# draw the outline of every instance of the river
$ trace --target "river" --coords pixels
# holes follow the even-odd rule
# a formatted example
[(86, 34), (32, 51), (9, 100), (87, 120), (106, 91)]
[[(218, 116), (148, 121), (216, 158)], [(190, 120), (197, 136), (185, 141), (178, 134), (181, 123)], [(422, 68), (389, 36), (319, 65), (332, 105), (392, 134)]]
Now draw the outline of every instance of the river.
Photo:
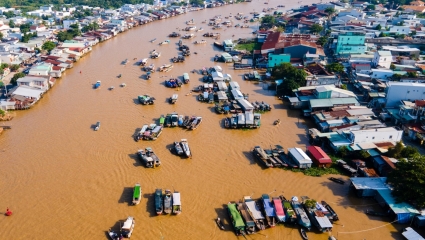
[[(341, 219), (332, 232), (341, 239), (386, 239), (401, 238), (393, 224), (371, 231), (356, 233), (345, 233), (377, 227), (387, 223), (381, 219), (365, 216), (364, 209), (378, 208), (373, 200), (359, 199), (349, 194), (348, 185), (342, 186), (329, 181), (324, 177), (310, 177), (280, 169), (262, 169), (254, 160), (250, 152), (255, 145), (266, 147), (274, 144), (305, 149), (307, 142), (306, 131), (307, 125), (298, 112), (289, 110), (274, 95), (273, 91), (263, 90), (262, 85), (242, 80), (243, 71), (234, 71), (229, 64), (217, 63), (239, 83), (243, 92), (248, 93), (251, 101), (264, 101), (272, 105), (273, 110), (262, 115), (262, 127), (256, 130), (227, 130), (222, 128), (221, 121), (224, 116), (215, 114), (211, 105), (196, 101), (196, 94), (185, 96), (194, 87), (200, 84), (201, 75), (190, 73), (191, 82), (178, 90), (165, 88), (163, 83), (167, 76), (180, 76), (185, 72), (215, 65), (211, 57), (220, 52), (212, 46), (213, 40), (201, 36), (212, 29), (201, 21), (217, 15), (226, 16), (242, 12), (246, 15), (255, 9), (259, 11), (265, 7), (274, 7), (283, 2), (271, 0), (268, 5), (258, 1), (193, 12), (181, 16), (152, 23), (132, 29), (94, 47), (93, 51), (76, 63), (31, 110), (17, 111), (10, 130), (5, 131), (0, 138), (0, 208), (10, 207), (14, 212), (12, 217), (0, 217), (2, 228), (0, 235), (3, 239), (105, 239), (107, 230), (112, 227), (116, 228), (128, 216), (136, 217), (136, 226), (132, 239), (235, 239), (223, 205), (230, 201), (236, 201), (249, 194), (258, 199), (264, 192), (276, 197), (283, 193), (286, 197), (306, 195), (317, 200), (325, 200), (332, 205)], [(163, 53), (158, 60), (148, 60), (159, 66), (178, 54), (176, 43), (179, 39), (171, 39), (171, 44), (158, 47), (158, 42), (168, 39), (167, 34), (186, 26), (184, 22), (193, 18), (198, 28), (205, 28), (195, 39), (183, 41), (199, 54), (187, 57), (186, 62), (174, 64), (174, 69), (165, 74), (155, 73), (150, 81), (140, 77), (145, 75), (132, 59), (148, 57), (149, 51), (156, 49)], [(137, 129), (156, 120), (160, 116), (174, 111), (186, 115), (198, 115), (203, 117), (203, 122), (196, 131), (166, 128), (158, 140), (153, 142), (135, 142), (132, 137)], [(178, 216), (155, 216), (152, 194), (156, 188), (176, 190), (182, 193), (182, 214)], [(249, 239), (301, 239), (297, 228), (278, 226), (247, 237)], [(137, 150), (149, 146), (154, 149), (162, 161), (162, 167), (154, 169), (145, 169), (136, 157)], [(172, 142), (187, 138), (193, 153), (193, 159), (180, 159), (169, 152)], [(232, 28), (212, 31), (221, 32), (221, 39), (252, 37), (251, 32), (258, 26), (255, 22), (250, 29)], [(137, 182), (141, 182), (143, 197), (140, 205), (131, 207), (132, 187)], [(157, 100), (153, 106), (142, 106), (136, 102), (139, 94), (152, 94)], [(225, 220), (226, 231), (220, 231), (213, 220), (218, 216)], [(180, 95), (177, 104), (171, 106), (165, 100), (176, 92)], [(310, 239), (327, 239), (328, 234), (309, 233)], [(195, 45), (190, 42), (204, 38), (209, 42), (204, 45)], [(91, 85), (98, 80), (102, 81), (101, 89), (94, 90)], [(90, 127), (101, 120), (101, 128), (97, 133)], [(284, 5), (295, 7), (298, 1), (284, 1)], [(283, 122), (275, 127), (273, 121), (279, 118)], [(125, 66), (120, 63), (128, 57), (129, 63)], [(121, 82), (127, 83), (125, 88), (118, 87)], [(106, 90), (110, 86), (116, 86), (113, 91)], [(148, 41), (157, 37), (156, 44)], [(121, 73), (122, 79), (115, 77)]]

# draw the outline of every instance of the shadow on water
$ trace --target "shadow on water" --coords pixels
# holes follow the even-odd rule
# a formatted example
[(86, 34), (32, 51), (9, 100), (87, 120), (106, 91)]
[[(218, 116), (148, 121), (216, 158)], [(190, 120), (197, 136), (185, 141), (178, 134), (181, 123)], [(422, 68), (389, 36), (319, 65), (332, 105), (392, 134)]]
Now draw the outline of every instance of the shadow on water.
[(256, 160), (254, 157), (252, 152), (250, 151), (243, 151), (243, 155), (248, 159), (250, 164), (252, 165), (256, 164), (261, 167), (262, 170), (268, 169), (266, 167), (261, 164), (257, 161)]
[(139, 98), (134, 98), (133, 101), (134, 104), (139, 105), (140, 103), (138, 99)]
[[(225, 204), (223, 204), (222, 208), (215, 208), (215, 212), (216, 212), (218, 218), (220, 218), (222, 223), (224, 226), (224, 231), (232, 231), (233, 229), (233, 228), (229, 219), (229, 217), (227, 211), (227, 205)], [(216, 221), (216, 217), (215, 219), (212, 219), (217, 228), (218, 228), (221, 230), (217, 225)]]
[(146, 210), (149, 214), (149, 217), (153, 217), (157, 216), (155, 206), (155, 195), (151, 193), (149, 193), (143, 194), (143, 197), (146, 198)]
[[(114, 223), (114, 225), (109, 229), (119, 234), (121, 229), (121, 226), (124, 224), (122, 223), (126, 220), (118, 220), (118, 221)], [(109, 231), (105, 231), (105, 235), (107, 236), (107, 239), (110, 239), (108, 232)]]
[(137, 142), (138, 140), (136, 138), (141, 130), (141, 128), (136, 128), (134, 132), (131, 137)]
[(129, 206), (132, 205), (133, 188), (131, 187), (125, 187), (124, 186), (123, 191), (118, 201), (118, 203), (128, 203)]
[(128, 154), (129, 158), (133, 160), (134, 160), (133, 166), (137, 167), (142, 166), (143, 166), (143, 165), (139, 159), (137, 154), (133, 153), (135, 154)]
[(96, 124), (91, 124), (90, 129), (94, 130), (96, 128)]

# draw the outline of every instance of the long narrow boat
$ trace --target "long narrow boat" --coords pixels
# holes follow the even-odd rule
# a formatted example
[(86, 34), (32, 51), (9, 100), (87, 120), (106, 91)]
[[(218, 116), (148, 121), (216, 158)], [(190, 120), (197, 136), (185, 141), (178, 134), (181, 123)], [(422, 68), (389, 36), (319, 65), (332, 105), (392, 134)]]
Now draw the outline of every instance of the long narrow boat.
[(298, 202), (298, 198), (297, 197), (293, 197), (292, 200), (292, 206), (297, 216), (297, 222), (300, 226), (305, 228), (310, 231), (311, 229), (311, 222), (301, 204), (301, 203)]
[(151, 147), (148, 147), (145, 149), (146, 157), (151, 159), (152, 161), (152, 165), (155, 167), (159, 167), (161, 164), (161, 162), (157, 155), (156, 155)]
[(141, 183), (136, 183), (134, 187), (133, 194), (133, 202), (132, 200), (133, 205), (138, 205), (140, 203), (141, 199), (142, 190), (140, 184)]
[(255, 233), (256, 227), (256, 225), (253, 219), (249, 213), (244, 202), (239, 202), (238, 204), (237, 202), (237, 207), (246, 225), (246, 230), (247, 234), (251, 234)]
[(331, 206), (326, 202), (325, 201), (321, 201), (321, 205), (325, 207), (328, 210), (329, 214), (326, 214), (331, 221), (337, 221), (339, 220), (338, 216)]
[(272, 199), (273, 205), (275, 212), (277, 218), (280, 223), (284, 223), (286, 219), (286, 216), (283, 208), (282, 201), (279, 197), (273, 197)]
[(163, 206), (163, 194), (162, 189), (156, 189), (155, 194), (155, 208), (157, 215), (161, 215), (162, 214), (164, 209)]
[(230, 201), (227, 205), (227, 208), (229, 216), (231, 220), (232, 225), (237, 236), (246, 234), (245, 233), (245, 224), (241, 216), (238, 211), (235, 203), (230, 203)]
[(175, 141), (177, 142), (174, 142), (174, 149), (176, 154), (179, 155), (179, 156), (184, 154), (182, 147), (181, 147), (179, 142)]
[(164, 203), (164, 213), (166, 214), (170, 214), (172, 211), (172, 195), (170, 190), (166, 189), (165, 192), (164, 197), (163, 195), (164, 201), (163, 199)]
[(285, 211), (286, 219), (285, 218), (286, 223), (288, 223), (295, 224), (297, 221), (297, 217), (294, 210), (293, 209), (290, 202), (286, 200), (287, 199), (282, 196), (278, 197), (282, 200), (282, 204)]
[(181, 140), (180, 144), (186, 157), (191, 158), (192, 156), (191, 151), (188, 144), (187, 139), (181, 139)]
[[(326, 216), (320, 211), (316, 209), (316, 204), (315, 200), (311, 200), (306, 196), (302, 196), (304, 208), (312, 224), (313, 225), (321, 232), (325, 232), (331, 230), (333, 226), (332, 224)], [(307, 201), (314, 201), (315, 204), (311, 206), (312, 203)]]
[(255, 146), (252, 152), (253, 152), (254, 157), (264, 166), (268, 168), (274, 167), (268, 156), (260, 146)]
[(172, 209), (173, 214), (178, 215), (180, 214), (182, 210), (181, 206), (181, 202), (180, 193), (176, 191), (173, 194), (173, 211)]
[(247, 210), (253, 219), (255, 223), (258, 230), (264, 230), (265, 228), (265, 222), (264, 224), (265, 219), (258, 206), (253, 199), (249, 196), (244, 196), (244, 202)]
[(275, 227), (276, 225), (276, 215), (271, 202), (268, 194), (263, 194), (261, 198), (262, 205), (262, 209), (267, 221), (268, 226), (271, 227)]
[(202, 121), (202, 117), (197, 117), (192, 123), (191, 128), (189, 129), (193, 130), (197, 129), (199, 125), (200, 125)]

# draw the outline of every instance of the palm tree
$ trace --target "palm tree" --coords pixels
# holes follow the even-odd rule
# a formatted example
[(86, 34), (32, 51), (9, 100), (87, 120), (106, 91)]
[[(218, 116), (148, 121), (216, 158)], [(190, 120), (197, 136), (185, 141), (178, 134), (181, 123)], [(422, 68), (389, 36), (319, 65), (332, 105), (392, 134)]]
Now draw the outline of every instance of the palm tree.
[(330, 18), (336, 13), (336, 10), (333, 8), (329, 7), (325, 9), (324, 12), (328, 14)]

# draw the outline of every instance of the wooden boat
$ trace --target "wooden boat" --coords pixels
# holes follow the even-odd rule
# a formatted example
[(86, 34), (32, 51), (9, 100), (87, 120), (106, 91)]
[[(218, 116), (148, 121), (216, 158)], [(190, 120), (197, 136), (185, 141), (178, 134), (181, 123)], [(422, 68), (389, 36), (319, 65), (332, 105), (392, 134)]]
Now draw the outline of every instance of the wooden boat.
[(183, 125), (184, 120), (184, 116), (183, 115), (179, 115), (178, 122), (178, 126), (182, 127)]
[(186, 157), (191, 158), (192, 156), (187, 140), (188, 139), (181, 139), (181, 140), (180, 144)]
[(264, 230), (265, 228), (265, 220), (264, 216), (261, 212), (259, 207), (255, 202), (250, 196), (244, 196), (243, 200), (245, 204), (246, 209), (254, 221), (256, 226), (258, 230)]
[(147, 72), (155, 72), (155, 66), (153, 63), (148, 66), (143, 67), (143, 70)]
[(205, 44), (208, 42), (205, 40), (198, 40), (200, 41), (195, 41), (194, 44)]
[(245, 233), (245, 224), (240, 214), (237, 209), (237, 207), (235, 203), (230, 203), (230, 201), (227, 205), (227, 208), (229, 216), (231, 220), (232, 225), (237, 236), (246, 234)]
[(191, 129), (193, 121), (197, 120), (196, 119), (196, 116), (191, 116), (193, 117), (190, 117), (186, 125), (187, 130), (188, 129)]
[(11, 216), (13, 213), (8, 207), (5, 213), (5, 216)]
[(138, 133), (135, 137), (136, 142), (137, 141), (142, 139), (143, 138), (143, 134), (145, 133), (149, 126), (145, 124)]
[(172, 213), (176, 215), (179, 215), (180, 214), (182, 210), (181, 206), (181, 202), (180, 193), (176, 191), (173, 194), (173, 208)]
[(156, 38), (153, 39), (149, 41), (152, 43), (156, 41)]
[(163, 195), (164, 207), (164, 213), (166, 214), (170, 214), (172, 211), (172, 195), (170, 190), (166, 189), (165, 192), (164, 197)]
[(169, 103), (171, 104), (175, 104), (176, 103), (178, 98), (178, 94), (173, 94), (169, 99)]
[(375, 216), (383, 217), (387, 217), (388, 215), (387, 213), (379, 212), (377, 212), (373, 210), (366, 210), (366, 214), (368, 215)]
[(178, 118), (179, 118), (177, 113), (172, 113), (171, 116), (171, 127), (177, 127), (178, 125)]
[(221, 230), (225, 230), (224, 224), (222, 222), (220, 218), (218, 218), (215, 220), (217, 225)]
[(165, 118), (164, 126), (166, 127), (170, 127), (171, 125), (171, 114), (167, 114)]
[(121, 63), (124, 65), (126, 65), (128, 63), (128, 59), (126, 59)]
[(277, 220), (281, 223), (284, 223), (286, 221), (286, 217), (282, 203), (282, 200), (278, 197), (273, 197), (272, 200), (273, 205)]
[(221, 48), (223, 48), (223, 44), (222, 44), (218, 42), (214, 42), (214, 46)]
[(274, 168), (275, 167), (280, 167), (285, 166), (279, 158), (279, 154), (278, 150), (274, 149), (264, 149), (264, 151), (267, 155), (270, 161)]
[(144, 140), (157, 140), (161, 134), (163, 130), (163, 127), (161, 126), (156, 126), (151, 132), (151, 134)]
[(100, 128), (100, 122), (97, 122), (94, 128), (95, 131), (98, 131)]
[(126, 238), (130, 238), (134, 229), (135, 223), (135, 221), (133, 217), (129, 216), (121, 228), (121, 232), (122, 236)]
[(321, 201), (321, 205), (325, 207), (326, 208), (328, 212), (327, 215), (325, 212), (325, 215), (330, 219), (328, 220), (334, 221), (338, 221), (339, 219), (338, 215), (336, 213), (333, 209), (327, 202), (323, 201)]
[[(158, 156), (156, 155), (151, 147), (147, 147), (145, 150), (146, 154), (146, 156), (149, 160), (149, 158), (152, 159), (153, 163), (154, 168), (155, 167), (159, 167), (161, 164), (161, 162)], [(157, 128), (162, 126), (156, 126), (158, 127), (154, 127)]]
[(309, 232), (311, 229), (311, 222), (301, 204), (301, 203), (298, 202), (298, 198), (297, 197), (293, 197), (291, 201), (293, 209), (294, 209), (295, 213), (297, 216), (297, 222), (300, 226), (306, 228)]
[(146, 78), (148, 81), (151, 77), (151, 73), (149, 70), (146, 74)]
[(114, 240), (118, 240), (120, 239), (120, 235), (116, 232), (111, 230), (110, 228), (108, 231), (108, 235), (110, 238), (110, 239)]
[(115, 89), (114, 88), (114, 86), (112, 86), (108, 89), (111, 90)]
[(159, 58), (161, 55), (161, 53), (159, 52), (154, 51), (156, 52), (151, 53), (151, 58), (154, 59)]
[(187, 73), (183, 73), (183, 81), (185, 84), (189, 83), (190, 79), (189, 78), (189, 74)]
[(177, 142), (174, 142), (174, 149), (176, 154), (179, 155), (183, 155), (184, 153), (182, 147), (181, 147), (179, 142), (175, 141)]
[(226, 128), (230, 128), (230, 119), (229, 118), (225, 118), (224, 121), (224, 127)]
[(157, 215), (161, 215), (163, 212), (163, 194), (162, 189), (156, 189), (155, 192), (155, 207), (156, 213)]
[[(333, 226), (327, 217), (321, 211), (317, 210), (317, 204), (316, 200), (310, 200), (310, 198), (306, 196), (302, 196), (303, 204), (305, 210), (309, 218), (310, 218), (311, 224), (315, 226), (319, 231), (324, 232), (331, 230)], [(312, 201), (315, 202), (313, 206)]]
[(194, 130), (198, 128), (202, 121), (202, 117), (196, 117), (196, 119), (192, 122), (191, 127), (191, 128), (189, 129)]
[(293, 209), (290, 202), (286, 200), (286, 198), (282, 195), (278, 197), (282, 200), (283, 209), (284, 207), (286, 217), (285, 222), (288, 223), (295, 224), (297, 221), (297, 217), (294, 210)]
[(263, 194), (261, 198), (261, 204), (260, 206), (262, 207), (263, 213), (266, 219), (267, 223), (269, 227), (275, 227), (276, 225), (276, 215), (272, 204), (268, 195), (269, 194)]
[(166, 40), (164, 41), (159, 43), (159, 45), (169, 44), (170, 42), (170, 40)]
[(132, 204), (134, 205), (138, 205), (140, 203), (141, 199), (142, 190), (140, 184), (141, 183), (136, 183), (133, 190), (133, 199)]
[(153, 168), (154, 166), (154, 159), (150, 157), (148, 157), (145, 150), (139, 149), (137, 154), (139, 158), (145, 166), (145, 167), (149, 168)]
[(340, 184), (344, 184), (345, 182), (344, 181), (333, 177), (329, 177), (328, 179), (332, 181)]
[(97, 81), (94, 85), (95, 90), (96, 89), (100, 87), (101, 85), (101, 81)]
[(120, 85), (121, 87), (125, 87), (127, 85), (125, 83), (121, 83)]
[(254, 157), (264, 166), (268, 168), (274, 167), (273, 166), (273, 165), (265, 151), (259, 146), (255, 146), (252, 152), (253, 152)]
[(175, 32), (172, 33), (167, 36), (172, 37), (180, 37), (181, 35), (179, 33)]
[(306, 231), (302, 228), (299, 229), (300, 233), (300, 234), (303, 240), (308, 240), (308, 237)]
[(185, 127), (189, 125), (190, 123), (190, 117), (189, 116), (185, 116), (184, 118), (182, 127)]
[(122, 74), (120, 74), (116, 77), (121, 78), (122, 76)]
[(247, 207), (246, 209), (245, 203), (241, 202), (240, 202), (238, 203), (237, 204), (237, 208), (245, 223), (246, 224), (246, 228), (245, 229), (247, 234), (251, 234), (255, 233), (256, 230), (256, 226), (254, 221), (251, 216), (248, 212)]
[(143, 105), (150, 105), (154, 104), (154, 100), (156, 99), (148, 95), (139, 95), (138, 98), (139, 102)]
[(139, 63), (139, 65), (144, 66), (148, 65), (147, 64), (148, 59), (146, 58), (142, 59)]
[(278, 119), (274, 121), (274, 125), (279, 125), (281, 123), (280, 119)]

